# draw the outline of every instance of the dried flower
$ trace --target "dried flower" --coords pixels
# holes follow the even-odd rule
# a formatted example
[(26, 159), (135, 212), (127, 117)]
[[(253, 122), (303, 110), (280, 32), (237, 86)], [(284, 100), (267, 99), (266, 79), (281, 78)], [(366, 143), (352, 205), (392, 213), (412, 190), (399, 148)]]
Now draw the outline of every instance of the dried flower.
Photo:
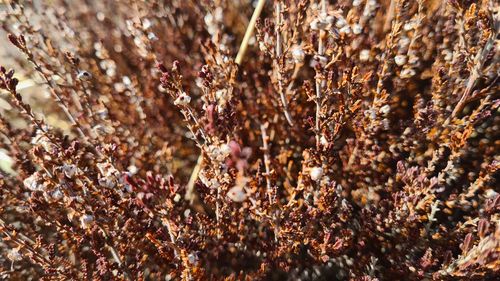
[(52, 154), (56, 152), (57, 151), (57, 147), (44, 133), (39, 130), (38, 129), (36, 136), (32, 138), (31, 143), (35, 145), (40, 145), (44, 150), (50, 154)]
[(329, 143), (327, 139), (323, 134), (320, 139), (320, 143), (324, 146), (328, 146)]
[(98, 179), (98, 182), (101, 187), (110, 188), (114, 188), (116, 185), (115, 181), (109, 176), (103, 176)]
[(319, 167), (315, 167), (311, 168), (309, 173), (312, 180), (317, 181), (318, 181), (322, 178), (323, 174), (323, 168)]
[(401, 66), (405, 64), (407, 60), (406, 56), (404, 55), (396, 55), (394, 61), (395, 59), (395, 63), (399, 66)]
[(19, 252), (19, 248), (13, 248), (15, 249), (11, 249), (7, 255), (7, 258), (13, 262), (22, 260), (22, 256)]
[(23, 181), (24, 187), (33, 191), (42, 191), (46, 189), (42, 181), (41, 175), (37, 172), (24, 179)]
[(77, 172), (78, 170), (77, 166), (73, 164), (65, 164), (62, 166), (62, 170), (66, 177), (71, 178), (73, 178)]
[(334, 17), (332, 16), (327, 16), (322, 14), (320, 17), (314, 19), (310, 24), (310, 28), (313, 30), (326, 30), (330, 29), (334, 21)]
[(352, 28), (353, 33), (356, 35), (357, 35), (361, 34), (363, 29), (361, 25), (357, 24), (355, 24)]
[(413, 77), (416, 73), (414, 69), (410, 68), (405, 68), (405, 70), (404, 68), (402, 72), (401, 70), (400, 76), (403, 78), (409, 78)]
[(385, 115), (389, 113), (390, 111), (390, 107), (389, 105), (385, 105), (380, 108), (380, 112)]
[(297, 46), (292, 49), (292, 56), (296, 64), (302, 64), (304, 61), (305, 57), (305, 53), (301, 47), (299, 46)]
[(230, 1), (160, 1), (108, 2), (51, 0), (47, 1), (8, 1), (7, 9), (0, 8), (0, 54), (7, 67), (0, 66), (0, 248), (4, 262), (1, 277), (11, 280), (224, 280), (338, 280), (496, 280), (500, 270), (498, 259), (500, 240), (498, 177), (499, 72), (498, 43), (500, 24), (498, 1), (357, 1)]
[(94, 217), (91, 215), (85, 214), (80, 217), (80, 219), (81, 227), (85, 229), (90, 227), (90, 226), (93, 222), (94, 221)]
[(364, 49), (365, 50), (361, 50), (359, 56), (360, 61), (363, 61), (364, 62), (369, 60), (370, 58), (370, 50)]
[(217, 160), (217, 161), (221, 162), (228, 157), (231, 153), (231, 149), (228, 144), (223, 143), (225, 144), (217, 145), (211, 145), (207, 148), (207, 152), (211, 159)]
[(235, 202), (242, 202), (246, 200), (247, 196), (244, 190), (239, 186), (234, 186), (228, 191), (227, 195), (229, 198), (230, 199)]
[(174, 102), (175, 105), (185, 106), (189, 104), (191, 100), (191, 97), (184, 92), (182, 92), (177, 98)]
[(174, 202), (176, 202), (176, 203), (180, 201), (182, 197), (181, 196), (181, 195), (177, 193), (174, 197)]
[(77, 75), (77, 78), (83, 81), (87, 81), (91, 79), (92, 77), (92, 75), (87, 71), (79, 71)]
[(51, 196), (53, 199), (57, 201), (62, 199), (64, 196), (63, 192), (58, 188), (59, 189), (54, 190), (51, 194)]

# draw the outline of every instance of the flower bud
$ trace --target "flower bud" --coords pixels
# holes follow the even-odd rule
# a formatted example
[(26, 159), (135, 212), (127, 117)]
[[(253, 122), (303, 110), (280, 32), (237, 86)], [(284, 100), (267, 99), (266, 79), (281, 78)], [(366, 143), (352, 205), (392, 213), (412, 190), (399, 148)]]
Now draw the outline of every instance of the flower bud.
[(228, 198), (235, 202), (243, 202), (246, 198), (247, 197), (245, 192), (242, 187), (238, 186), (235, 186), (229, 190), (227, 194)]
[(322, 178), (323, 174), (323, 168), (319, 167), (315, 167), (311, 168), (309, 173), (312, 180), (317, 181), (318, 181)]
[(305, 54), (303, 50), (300, 46), (298, 46), (292, 49), (292, 56), (295, 62), (295, 63), (300, 64), (298, 63), (303, 63), (305, 58)]
[(394, 59), (396, 64), (399, 66), (401, 66), (405, 64), (407, 60), (406, 56), (404, 55), (396, 55)]
[(77, 75), (77, 77), (79, 80), (86, 81), (90, 80), (92, 77), (92, 76), (89, 72), (85, 71), (80, 71)]
[(84, 214), (84, 215), (80, 217), (80, 221), (82, 229), (83, 228), (89, 228), (91, 224), (94, 220), (94, 217), (92, 215)]
[(176, 105), (185, 106), (189, 104), (191, 100), (191, 97), (189, 96), (184, 92), (174, 101), (174, 105)]

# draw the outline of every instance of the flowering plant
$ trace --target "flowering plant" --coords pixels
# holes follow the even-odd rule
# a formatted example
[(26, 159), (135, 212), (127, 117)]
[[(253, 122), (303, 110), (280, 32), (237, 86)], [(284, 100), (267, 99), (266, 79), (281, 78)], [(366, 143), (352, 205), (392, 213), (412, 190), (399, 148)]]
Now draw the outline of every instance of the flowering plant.
[(500, 4), (496, 1), (319, 0), (115, 1), (8, 1), (0, 4), (3, 53), (0, 71), (0, 277), (11, 280), (455, 280), (459, 279), (494, 280), (500, 273), (499, 123), (499, 58)]

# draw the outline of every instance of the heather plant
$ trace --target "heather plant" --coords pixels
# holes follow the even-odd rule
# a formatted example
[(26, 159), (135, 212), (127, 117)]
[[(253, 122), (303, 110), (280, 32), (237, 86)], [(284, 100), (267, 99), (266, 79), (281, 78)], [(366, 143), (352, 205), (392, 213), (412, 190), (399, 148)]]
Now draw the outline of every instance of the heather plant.
[(7, 1), (0, 3), (1, 38), (0, 87), (0, 278), (11, 280), (496, 280), (500, 277), (499, 112), (500, 5), (497, 1), (437, 0), (328, 0), (104, 1)]

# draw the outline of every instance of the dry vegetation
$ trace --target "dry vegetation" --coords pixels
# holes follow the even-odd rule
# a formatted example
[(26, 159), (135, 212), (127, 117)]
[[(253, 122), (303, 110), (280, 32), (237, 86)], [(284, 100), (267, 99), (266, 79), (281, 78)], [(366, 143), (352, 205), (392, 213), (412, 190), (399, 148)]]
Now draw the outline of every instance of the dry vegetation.
[(11, 54), (0, 69), (0, 150), (3, 160), (0, 171), (0, 277), (10, 280), (224, 280), (494, 280), (500, 276), (499, 113), (499, 61), (500, 4), (496, 1), (315, 0), (255, 1), (218, 0), (8, 1), (0, 3), (0, 23), (5, 31), (0, 44)]

